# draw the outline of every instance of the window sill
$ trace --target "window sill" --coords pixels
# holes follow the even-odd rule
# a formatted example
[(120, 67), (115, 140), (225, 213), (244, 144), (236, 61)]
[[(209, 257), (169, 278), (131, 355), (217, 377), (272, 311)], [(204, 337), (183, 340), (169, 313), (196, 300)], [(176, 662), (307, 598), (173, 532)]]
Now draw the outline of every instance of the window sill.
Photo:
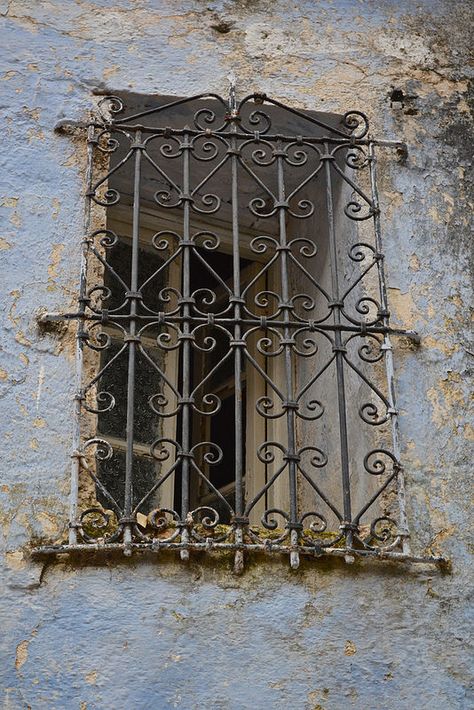
[(138, 553), (159, 553), (165, 551), (179, 552), (183, 560), (188, 560), (190, 551), (196, 552), (231, 553), (240, 555), (234, 565), (234, 572), (239, 573), (243, 572), (243, 554), (260, 553), (271, 555), (287, 555), (291, 558), (295, 553), (308, 559), (338, 558), (349, 564), (364, 560), (372, 560), (421, 565), (436, 565), (442, 573), (450, 573), (451, 567), (450, 561), (441, 556), (429, 555), (418, 556), (395, 550), (349, 548), (345, 546), (341, 547), (328, 547), (304, 545), (291, 545), (279, 543), (268, 539), (261, 543), (251, 543), (239, 544), (232, 542), (217, 542), (209, 538), (204, 541), (180, 542), (163, 542), (158, 539), (148, 542), (116, 542), (106, 543), (102, 538), (93, 543), (61, 544), (44, 545), (33, 549), (34, 557), (73, 555), (87, 553), (93, 555), (99, 553), (123, 553), (126, 557)]

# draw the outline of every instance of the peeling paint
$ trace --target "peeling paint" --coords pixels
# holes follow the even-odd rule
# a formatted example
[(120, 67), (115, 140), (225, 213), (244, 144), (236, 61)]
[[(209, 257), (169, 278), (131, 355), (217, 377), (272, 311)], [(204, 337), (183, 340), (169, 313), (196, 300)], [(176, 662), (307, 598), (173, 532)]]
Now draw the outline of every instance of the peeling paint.
[[(45, 369), (43, 365), (40, 368), (38, 375), (38, 382), (35, 399), (36, 399), (36, 410), (38, 411), (40, 407), (40, 403), (42, 390), (45, 377)], [(43, 425), (44, 420), (37, 419), (34, 425), (39, 426), (38, 422), (41, 421), (42, 425)]]
[(420, 312), (414, 301), (413, 294), (409, 292), (403, 293), (398, 289), (394, 288), (389, 288), (389, 298), (391, 311), (395, 319), (406, 328), (413, 328), (420, 316)]
[(15, 663), (15, 667), (18, 672), (26, 662), (28, 658), (28, 652), (29, 640), (23, 640), (17, 645), (16, 652)]
[(5, 561), (8, 568), (15, 570), (19, 570), (24, 569), (27, 563), (25, 559), (22, 551), (7, 551), (5, 555)]
[[(471, 298), (468, 233), (473, 200), (469, 181), (472, 157), (472, 74), (466, 61), (471, 48), (472, 2), (442, 0), (392, 3), (338, 0), (289, 4), (280, 0), (233, 3), (188, 1), (153, 3), (103, 0), (0, 2), (3, 62), (2, 95), (6, 113), (0, 206), (5, 225), (1, 238), (3, 308), (0, 360), (1, 431), (2, 451), (0, 498), (4, 568), (1, 679), (5, 708), (148, 707), (151, 699), (160, 710), (211, 707), (233, 710), (260, 707), (329, 710), (378, 706), (403, 710), (443, 707), (462, 710), (470, 706), (467, 649), (472, 625), (466, 599), (472, 573), (467, 534), (474, 430), (469, 418), (472, 351), (467, 307)], [(402, 164), (386, 149), (378, 154), (382, 226), (393, 323), (420, 331), (421, 343), (416, 347), (399, 337), (393, 340), (402, 447), (413, 547), (450, 556), (454, 573), (443, 578), (435, 571), (379, 567), (365, 571), (315, 561), (294, 575), (279, 561), (255, 565), (239, 580), (195, 557), (186, 568), (161, 553), (154, 558), (43, 565), (31, 559), (32, 542), (65, 536), (67, 519), (74, 378), (74, 327), (47, 334), (36, 326), (37, 309), (58, 311), (74, 308), (83, 224), (85, 145), (81, 138), (60, 136), (52, 129), (59, 119), (85, 120), (96, 91), (133, 89), (144, 94), (180, 95), (227, 90), (226, 76), (232, 68), (239, 77), (239, 92), (261, 90), (296, 107), (343, 113), (352, 108), (367, 111), (375, 136), (407, 142), (407, 159)], [(392, 88), (400, 87), (407, 98), (404, 107), (389, 106)], [(209, 684), (209, 663), (218, 649), (219, 671)]]
[(41, 512), (36, 515), (36, 520), (40, 525), (45, 539), (56, 539), (60, 531), (60, 526), (58, 523), (58, 521), (54, 515), (45, 512)]
[(416, 272), (420, 271), (421, 267), (421, 262), (419, 258), (416, 254), (412, 254), (410, 257), (409, 263), (409, 267), (412, 271)]
[(436, 426), (442, 426), (445, 422), (447, 418), (451, 418), (452, 425), (456, 423), (456, 419), (451, 416), (457, 411), (462, 411), (466, 400), (466, 393), (461, 385), (462, 381), (462, 377), (459, 373), (449, 372), (446, 377), (441, 378), (435, 387), (430, 388), (427, 392), (427, 396), (432, 406), (432, 420)]
[(347, 640), (345, 644), (344, 651), (344, 655), (348, 656), (352, 656), (356, 654), (357, 650), (355, 645), (353, 641)]

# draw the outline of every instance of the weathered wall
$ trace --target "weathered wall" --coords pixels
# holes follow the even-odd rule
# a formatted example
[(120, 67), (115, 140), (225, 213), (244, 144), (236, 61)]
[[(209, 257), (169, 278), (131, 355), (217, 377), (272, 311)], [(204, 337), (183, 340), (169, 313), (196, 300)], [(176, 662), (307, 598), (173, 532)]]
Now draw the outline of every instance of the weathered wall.
[[(1, 516), (4, 557), (1, 684), (5, 708), (230, 708), (441, 708), (472, 708), (468, 693), (468, 598), (470, 565), (468, 556), (469, 444), (474, 435), (467, 416), (469, 349), (467, 333), (469, 230), (468, 172), (471, 167), (472, 125), (469, 113), (467, 62), (471, 3), (458, 0), (383, 1), (327, 0), (289, 4), (281, 0), (245, 2), (120, 0), (1, 0), (2, 30), (1, 104), (4, 121), (0, 189), (2, 278), (0, 282), (2, 317), (0, 364)], [(81, 119), (91, 105), (91, 92), (98, 87), (181, 95), (226, 89), (225, 76), (233, 68), (243, 84), (298, 106), (338, 112), (360, 107), (369, 114), (375, 134), (409, 142), (408, 160), (402, 165), (390, 156), (379, 166), (391, 308), (398, 324), (419, 330), (423, 340), (419, 350), (397, 342), (396, 361), (404, 460), (407, 466), (409, 511), (416, 551), (442, 552), (453, 560), (453, 574), (366, 564), (353, 568), (317, 562), (296, 573), (269, 561), (236, 580), (226, 570), (194, 562), (188, 568), (164, 562), (117, 561), (74, 568), (33, 563), (26, 552), (35, 537), (56, 538), (63, 528), (68, 488), (73, 380), (73, 338), (41, 333), (34, 322), (37, 309), (68, 309), (76, 291), (83, 208), (82, 200), (84, 156), (80, 143), (53, 133), (53, 125), (62, 118)], [(404, 107), (389, 104), (392, 86), (408, 95)]]

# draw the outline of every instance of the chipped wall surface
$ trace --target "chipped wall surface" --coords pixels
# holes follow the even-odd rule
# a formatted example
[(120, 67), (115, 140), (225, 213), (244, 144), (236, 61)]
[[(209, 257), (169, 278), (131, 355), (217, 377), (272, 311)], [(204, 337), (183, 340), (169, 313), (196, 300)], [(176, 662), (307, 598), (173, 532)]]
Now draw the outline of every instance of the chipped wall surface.
[[(319, 2), (180, 0), (0, 0), (2, 61), (0, 73), (3, 148), (0, 178), (1, 338), (0, 343), (1, 545), (3, 552), (0, 684), (4, 708), (214, 708), (234, 710), (263, 707), (338, 710), (342, 708), (469, 708), (469, 590), (472, 573), (468, 545), (470, 460), (473, 430), (468, 414), (469, 370), (474, 348), (468, 344), (469, 269), (472, 149), (468, 61), (472, 4), (458, 0), (323, 0)], [(286, 565), (264, 560), (236, 580), (225, 566), (194, 560), (186, 568), (168, 560), (111, 560), (71, 567), (33, 562), (28, 552), (35, 539), (55, 539), (64, 530), (67, 507), (75, 346), (70, 333), (39, 332), (35, 318), (38, 310), (68, 310), (76, 295), (83, 219), (84, 149), (80, 140), (53, 133), (54, 124), (63, 119), (83, 120), (92, 104), (92, 91), (105, 89), (176, 95), (225, 90), (228, 71), (238, 74), (242, 88), (260, 90), (298, 107), (340, 112), (353, 108), (367, 111), (376, 135), (408, 142), (408, 160), (402, 164), (386, 151), (379, 165), (389, 297), (395, 324), (420, 331), (423, 343), (416, 350), (400, 338), (395, 344), (398, 394), (410, 520), (415, 551), (441, 553), (452, 559), (452, 575), (445, 576), (435, 569), (366, 564), (353, 566), (316, 561), (293, 574)], [(389, 101), (393, 87), (403, 90), (404, 104)]]

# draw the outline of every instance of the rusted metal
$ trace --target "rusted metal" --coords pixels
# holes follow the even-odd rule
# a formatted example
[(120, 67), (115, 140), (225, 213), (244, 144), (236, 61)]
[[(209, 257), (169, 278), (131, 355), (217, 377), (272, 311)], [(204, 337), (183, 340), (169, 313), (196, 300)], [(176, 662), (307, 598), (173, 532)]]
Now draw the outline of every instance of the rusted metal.
[[(409, 548), (390, 335), (403, 335), (419, 343), (417, 332), (390, 327), (375, 169), (376, 146), (406, 150), (404, 143), (371, 139), (367, 117), (359, 111), (347, 112), (336, 125), (256, 93), (238, 101), (233, 85), (228, 99), (205, 94), (128, 114), (120, 97), (106, 97), (99, 102), (100, 114), (88, 126), (89, 162), (85, 237), (78, 310), (70, 313), (41, 313), (39, 324), (77, 319), (77, 384), (69, 544), (39, 547), (37, 554), (59, 554), (87, 550), (176, 550), (186, 560), (192, 550), (234, 550), (236, 572), (242, 572), (245, 553), (260, 550), (288, 555), (292, 567), (297, 569), (300, 555), (343, 557), (349, 563), (358, 557), (439, 564), (443, 558), (412, 555)], [(149, 391), (149, 416), (160, 430), (171, 420), (173, 435), (153, 438), (144, 454), (156, 467), (156, 479), (144, 489), (137, 474), (137, 387), (145, 360), (161, 383), (159, 392)], [(228, 434), (232, 469), (232, 501), (211, 473), (227, 454), (221, 445), (198, 434), (221, 416), (223, 394), (206, 390), (226, 361), (232, 362), (232, 413)], [(104, 481), (100, 467), (118, 456), (106, 434), (83, 440), (80, 420), (85, 411), (99, 418), (120, 409), (123, 419), (124, 462), (118, 479), (123, 482), (120, 501)], [(163, 255), (163, 264), (144, 282), (140, 281), (143, 236), (142, 219), (145, 191), (154, 179), (158, 187), (152, 197), (158, 215), (172, 211), (180, 228), (158, 227), (149, 246)], [(95, 203), (109, 210), (122, 202), (128, 210), (131, 227), (128, 274), (116, 272), (110, 256), (123, 239), (107, 225), (90, 233), (90, 206)], [(320, 224), (329, 261), (328, 284), (316, 277), (318, 247), (309, 227), (307, 236), (299, 237), (295, 223)], [(223, 249), (217, 219), (228, 221), (230, 278), (220, 276), (211, 257)], [(91, 477), (102, 503), (80, 510), (80, 475)], [(337, 414), (320, 429), (315, 422), (327, 415), (319, 394), (332, 398), (320, 383), (332, 377)], [(86, 381), (83, 369), (84, 347), (106, 354), (92, 380)], [(128, 360), (123, 388), (101, 386), (123, 357)], [(150, 504), (174, 478), (174, 504), (153, 509)], [(171, 111), (185, 111), (187, 106), (197, 106), (186, 125), (166, 125)], [(364, 432), (379, 429), (376, 442), (361, 455), (353, 440), (359, 426), (361, 442), (370, 437)], [(91, 259), (100, 264), (110, 282), (90, 282), (86, 266)], [(261, 423), (262, 438), (255, 451), (250, 451), (245, 432), (246, 427)], [(265, 472), (259, 489), (249, 496), (250, 461)], [(247, 368), (253, 369), (265, 392), (257, 396), (245, 382)], [(217, 503), (194, 505), (196, 480)], [(116, 176), (123, 170), (130, 178), (130, 202), (117, 187)], [(150, 332), (162, 360), (154, 360), (143, 345)], [(243, 281), (243, 264), (253, 260), (257, 274), (248, 284)], [(159, 311), (146, 302), (146, 288), (154, 287), (161, 303)], [(224, 171), (230, 187), (206, 191)], [(243, 214), (256, 235), (243, 245)], [(108, 172), (96, 167), (96, 155), (112, 157)], [(368, 371), (385, 361), (385, 383)], [(210, 285), (195, 287), (196, 268), (206, 274)], [(179, 269), (179, 283), (163, 285), (172, 267)], [(287, 133), (294, 119), (306, 128), (303, 135)], [(305, 383), (298, 380), (305, 362), (311, 362), (311, 374)], [(340, 232), (355, 224), (346, 251)], [(170, 351), (176, 361), (174, 380), (167, 377)], [(285, 120), (279, 130), (272, 130), (273, 111)], [(353, 411), (354, 392), (370, 393)], [(260, 286), (275, 271), (273, 288)], [(107, 307), (112, 297), (122, 299), (120, 306)], [(196, 359), (202, 362), (204, 375), (197, 375)], [(111, 355), (112, 333), (119, 348)], [(324, 440), (330, 440), (334, 450), (324, 450)], [(272, 497), (285, 501), (281, 506), (271, 503)], [(318, 355), (323, 343), (330, 354)], [(64, 121), (57, 130), (72, 129)]]

